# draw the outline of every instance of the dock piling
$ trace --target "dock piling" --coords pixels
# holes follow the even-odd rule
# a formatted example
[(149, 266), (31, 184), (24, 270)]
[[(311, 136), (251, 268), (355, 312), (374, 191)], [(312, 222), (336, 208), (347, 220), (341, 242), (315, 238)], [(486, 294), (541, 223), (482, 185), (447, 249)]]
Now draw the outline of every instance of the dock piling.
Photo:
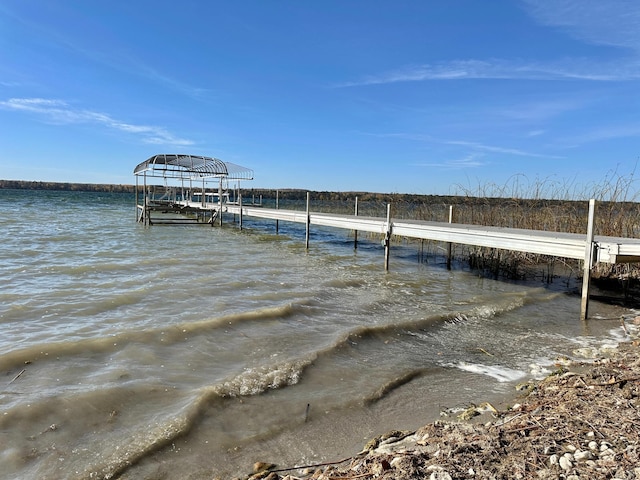
[[(451, 271), (452, 253), (452, 242), (448, 242), (447, 245), (447, 269)], [(449, 205), (449, 218), (448, 223), (450, 224), (452, 223), (453, 215), (453, 205)]]
[(581, 297), (581, 305), (580, 320), (586, 320), (588, 316), (588, 299), (589, 295), (591, 271), (593, 262), (595, 245), (594, 242), (594, 226), (595, 204), (595, 199), (589, 199), (589, 205), (588, 222), (585, 246), (585, 250), (583, 270), (583, 277)]
[(390, 218), (391, 205), (389, 202), (387, 205), (387, 215), (385, 227), (385, 234), (383, 243), (384, 243), (385, 250), (384, 267), (385, 271), (389, 270), (390, 243), (390, 241), (392, 232), (392, 228)]
[(310, 192), (307, 192), (306, 199), (306, 247), (307, 251), (309, 249), (310, 231)]
[[(356, 228), (354, 231), (354, 249), (358, 250), (357, 249), (358, 235), (358, 231)], [(355, 200), (355, 210), (354, 214), (357, 218), (358, 214), (358, 198), (356, 195)]]

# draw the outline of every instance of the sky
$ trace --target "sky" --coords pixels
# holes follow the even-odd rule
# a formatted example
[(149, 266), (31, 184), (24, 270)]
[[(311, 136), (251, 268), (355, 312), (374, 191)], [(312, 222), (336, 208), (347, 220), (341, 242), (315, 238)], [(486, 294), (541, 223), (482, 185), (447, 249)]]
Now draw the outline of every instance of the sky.
[(604, 184), (633, 176), (640, 156), (640, 1), (634, 0), (177, 0), (56, 0), (2, 0), (0, 7), (0, 179), (66, 182), (133, 184), (135, 166), (155, 154), (172, 153), (211, 156), (255, 170), (255, 179), (242, 187), (436, 194), (494, 193), (527, 196), (540, 189), (549, 191), (548, 196), (582, 196)]

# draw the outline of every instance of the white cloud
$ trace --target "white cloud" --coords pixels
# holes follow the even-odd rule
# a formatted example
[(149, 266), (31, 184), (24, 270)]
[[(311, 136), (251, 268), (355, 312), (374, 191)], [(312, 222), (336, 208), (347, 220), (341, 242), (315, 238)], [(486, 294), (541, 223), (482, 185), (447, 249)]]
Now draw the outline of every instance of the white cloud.
[(452, 140), (442, 142), (449, 145), (465, 146), (475, 150), (519, 156), (556, 159), (562, 157), (548, 155), (529, 152), (517, 149), (495, 146), (473, 142)]
[(337, 87), (351, 87), (406, 82), (483, 79), (538, 80), (558, 80), (619, 81), (640, 79), (640, 2), (635, 0), (521, 0), (523, 7), (535, 21), (543, 25), (560, 29), (573, 37), (590, 44), (613, 46), (629, 50), (633, 55), (606, 62), (589, 58), (559, 58), (554, 61), (530, 61), (503, 59), (462, 59), (436, 64), (419, 64), (411, 65), (335, 85)]
[(410, 66), (376, 75), (365, 76), (363, 79), (334, 85), (338, 87), (349, 87), (406, 82), (449, 80), (493, 79), (524, 80), (563, 80), (616, 81), (640, 79), (640, 63), (627, 61), (618, 63), (598, 64), (586, 59), (564, 59), (560, 61), (549, 63), (510, 61), (497, 59), (487, 61), (475, 60), (460, 60), (434, 65), (427, 64)]
[(573, 37), (592, 44), (613, 46), (627, 48), (640, 52), (640, 2), (634, 0), (523, 0), (527, 12), (541, 24), (556, 27), (566, 31)]
[(75, 109), (66, 102), (56, 99), (32, 98), (12, 98), (5, 101), (0, 101), (0, 108), (7, 110), (20, 111), (39, 115), (54, 123), (63, 124), (75, 124), (92, 123), (130, 134), (138, 135), (142, 142), (161, 145), (189, 146), (195, 144), (191, 140), (179, 138), (175, 136), (162, 127), (146, 125), (137, 125), (121, 122), (104, 113), (80, 109)]
[(542, 135), (546, 133), (545, 132), (544, 130), (533, 130), (535, 131), (531, 131), (526, 134), (527, 137), (537, 137)]
[(620, 138), (640, 137), (640, 123), (634, 123), (636, 124), (616, 125), (602, 126), (585, 132), (580, 135), (563, 139), (562, 143), (573, 147), (577, 145), (594, 142), (603, 141)]
[(411, 166), (420, 167), (424, 167), (446, 169), (456, 170), (468, 168), (479, 168), (487, 164), (478, 160), (477, 158), (483, 156), (479, 154), (475, 153), (474, 154), (470, 154), (461, 159), (446, 160), (438, 162), (424, 162), (413, 164)]

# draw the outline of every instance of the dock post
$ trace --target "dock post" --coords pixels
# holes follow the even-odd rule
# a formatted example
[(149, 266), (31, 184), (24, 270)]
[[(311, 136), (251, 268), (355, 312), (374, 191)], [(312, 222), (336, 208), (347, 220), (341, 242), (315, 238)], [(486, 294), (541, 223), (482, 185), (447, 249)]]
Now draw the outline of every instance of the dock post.
[[(452, 243), (448, 241), (447, 250), (447, 269), (451, 271), (452, 253)], [(452, 223), (453, 215), (453, 205), (449, 205), (449, 219), (448, 223), (450, 224)]]
[(239, 205), (239, 225), (241, 231), (243, 227), (243, 210), (242, 201), (242, 197), (241, 193), (238, 197)]
[(586, 238), (582, 288), (581, 297), (581, 307), (580, 320), (586, 320), (588, 316), (588, 301), (590, 285), (590, 277), (593, 260), (594, 248), (593, 237), (594, 239), (594, 221), (595, 199), (589, 199), (589, 205), (588, 222)]
[(386, 229), (385, 235), (383, 243), (384, 243), (385, 251), (384, 267), (385, 271), (389, 270), (390, 241), (391, 234), (391, 230), (390, 213), (391, 206), (390, 202), (387, 206), (387, 210)]
[(143, 181), (144, 185), (143, 187), (144, 189), (144, 199), (143, 203), (144, 215), (144, 225), (146, 226), (150, 226), (151, 224), (151, 219), (149, 218), (150, 214), (150, 209), (148, 203), (148, 198), (149, 194), (146, 179), (146, 172), (145, 172)]
[(311, 193), (307, 192), (306, 201), (306, 247), (307, 251), (309, 249), (310, 231), (310, 194)]
[(136, 175), (135, 178), (136, 182), (135, 187), (135, 199), (134, 203), (135, 207), (136, 219), (137, 222), (140, 222), (140, 219), (138, 211), (138, 205), (139, 207), (138, 198), (138, 175)]
[(223, 192), (222, 177), (220, 177), (218, 191), (218, 196), (219, 200), (218, 204), (219, 212), (219, 226), (222, 227), (222, 216), (223, 196)]
[[(356, 230), (354, 230), (354, 249), (357, 249), (358, 235), (358, 231)], [(358, 216), (358, 198), (356, 195), (355, 200), (355, 216)]]
[[(276, 199), (275, 208), (278, 209), (279, 209), (279, 192), (280, 191), (276, 190)], [(279, 232), (279, 221), (280, 220), (276, 219), (276, 234), (280, 233)]]

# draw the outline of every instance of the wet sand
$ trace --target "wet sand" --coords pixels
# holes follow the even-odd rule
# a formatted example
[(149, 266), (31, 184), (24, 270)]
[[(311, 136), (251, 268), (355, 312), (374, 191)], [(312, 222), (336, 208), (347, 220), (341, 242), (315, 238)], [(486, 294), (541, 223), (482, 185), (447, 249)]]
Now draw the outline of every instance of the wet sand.
[(500, 405), (485, 404), (465, 411), (458, 419), (434, 422), (414, 431), (393, 431), (370, 441), (358, 455), (345, 458), (330, 464), (299, 466), (274, 465), (258, 462), (247, 478), (275, 480), (315, 479), (415, 479), (450, 480), (463, 478), (484, 479), (529, 479), (640, 478), (640, 342), (636, 326), (640, 319), (631, 320), (626, 341), (616, 348), (597, 351), (595, 359), (584, 362), (559, 361), (553, 374), (541, 381), (520, 385), (520, 391)]

